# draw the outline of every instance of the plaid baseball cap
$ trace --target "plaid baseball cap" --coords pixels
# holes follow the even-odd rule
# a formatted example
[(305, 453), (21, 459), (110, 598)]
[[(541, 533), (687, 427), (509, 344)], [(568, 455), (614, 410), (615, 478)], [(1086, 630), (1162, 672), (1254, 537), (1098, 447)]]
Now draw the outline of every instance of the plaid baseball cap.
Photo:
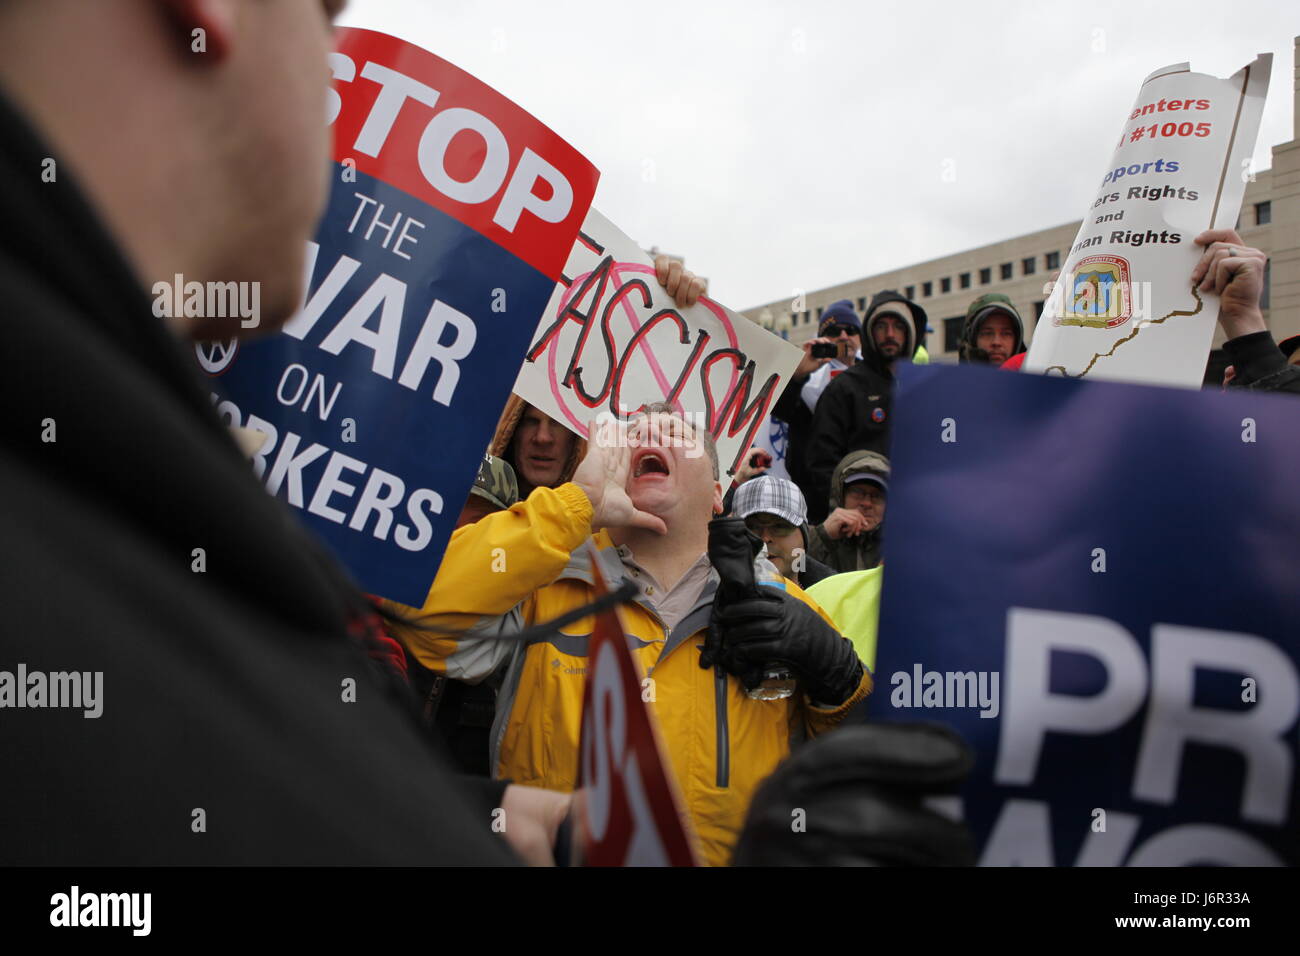
[(503, 459), (490, 455), (484, 455), (475, 482), (470, 491), (471, 495), (477, 495), (502, 510), (507, 509), (519, 500), (517, 479), (512, 466)]
[(769, 475), (762, 475), (743, 483), (737, 488), (733, 501), (733, 513), (742, 519), (756, 513), (773, 514), (798, 527), (807, 523), (805, 498), (800, 490), (793, 482)]

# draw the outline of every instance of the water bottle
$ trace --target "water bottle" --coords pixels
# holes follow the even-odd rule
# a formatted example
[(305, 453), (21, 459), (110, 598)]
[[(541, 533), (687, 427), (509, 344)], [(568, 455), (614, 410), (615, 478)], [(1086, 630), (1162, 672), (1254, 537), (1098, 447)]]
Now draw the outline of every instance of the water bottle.
[[(764, 669), (761, 683), (748, 692), (751, 699), (768, 701), (786, 699), (793, 695), (796, 685), (796, 678), (788, 666), (779, 662), (768, 663)], [(786, 591), (786, 581), (768, 557), (766, 543), (755, 558), (753, 564), (755, 581), (758, 585), (773, 587)]]

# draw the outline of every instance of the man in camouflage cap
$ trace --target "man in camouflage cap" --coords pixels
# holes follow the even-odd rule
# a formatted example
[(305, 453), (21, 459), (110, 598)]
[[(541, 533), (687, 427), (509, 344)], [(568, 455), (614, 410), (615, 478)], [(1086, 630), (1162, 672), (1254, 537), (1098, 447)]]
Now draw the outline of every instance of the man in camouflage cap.
[(474, 522), (486, 515), (501, 510), (507, 510), (519, 500), (517, 477), (511, 465), (503, 459), (490, 455), (484, 455), (477, 476), (457, 522), (457, 528)]

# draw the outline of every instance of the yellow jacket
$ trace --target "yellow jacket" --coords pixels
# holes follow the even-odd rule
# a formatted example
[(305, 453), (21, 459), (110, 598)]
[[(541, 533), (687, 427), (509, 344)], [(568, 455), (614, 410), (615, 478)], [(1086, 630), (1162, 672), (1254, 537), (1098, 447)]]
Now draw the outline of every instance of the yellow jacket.
[[(475, 681), (509, 660), (492, 735), (492, 764), (495, 776), (521, 784), (571, 792), (577, 780), (581, 712), (592, 618), (588, 617), (523, 645), (495, 635), (553, 619), (593, 601), (590, 562), (583, 544), (589, 536), (592, 508), (584, 493), (571, 482), (555, 489), (537, 488), (527, 500), (455, 531), (423, 609), (396, 608), (414, 622), (470, 631), (459, 639), (399, 626), (392, 628), (425, 667), (462, 679)], [(849, 700), (835, 709), (818, 709), (803, 694), (781, 701), (752, 701), (738, 680), (718, 670), (704, 671), (698, 663), (717, 582), (715, 573), (695, 606), (670, 633), (651, 606), (640, 599), (619, 609), (642, 673), (654, 680), (654, 711), (704, 859), (712, 866), (727, 863), (755, 788), (787, 756), (791, 743), (830, 729), (872, 689), (869, 673)], [(625, 578), (624, 567), (606, 532), (595, 535), (604, 574), (611, 590)], [(787, 592), (809, 604), (830, 623), (830, 618), (791, 581)]]

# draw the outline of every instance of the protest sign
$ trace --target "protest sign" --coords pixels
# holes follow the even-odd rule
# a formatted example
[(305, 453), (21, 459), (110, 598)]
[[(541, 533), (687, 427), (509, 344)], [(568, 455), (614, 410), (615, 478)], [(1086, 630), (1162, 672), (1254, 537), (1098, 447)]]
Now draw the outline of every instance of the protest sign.
[(707, 427), (715, 437), (724, 478), (735, 471), (745, 450), (755, 440), (799, 359), (799, 349), (706, 297), (688, 309), (678, 310), (656, 280), (652, 261), (638, 246), (593, 208), (588, 214), (515, 384), (516, 393), (585, 439), (590, 421), (603, 411), (623, 418), (648, 403), (666, 401)]
[(1071, 377), (1105, 378), (1194, 387), (1200, 386), (1218, 314), (1218, 298), (1193, 290), (1189, 277), (1203, 249), (1192, 241), (1205, 229), (1234, 227), (1239, 214), (1268, 85), (1271, 55), (1263, 54), (1228, 80), (1189, 71), (1186, 62), (1160, 69), (1145, 79), (1096, 195), (1062, 267), (1061, 276), (1046, 303), (1023, 368)]
[(766, 469), (766, 474), (786, 480), (790, 480), (787, 464), (787, 455), (789, 448), (789, 425), (776, 417), (769, 416), (754, 438), (755, 448), (767, 452), (771, 457), (771, 465)]
[[(579, 783), (574, 800), (578, 842), (582, 849), (582, 864), (589, 866), (695, 866), (697, 860), (682, 803), (663, 748), (653, 713), (643, 704), (645, 682), (631, 653), (615, 608), (596, 614), (588, 654), (591, 669), (585, 684), (580, 749)], [(608, 592), (593, 550), (593, 595), (598, 598)]]
[(216, 405), (228, 423), (267, 434), (252, 463), (270, 492), (288, 501), (371, 592), (418, 607), (423, 601), (524, 354), (594, 193), (598, 173), (587, 160), (527, 113), (473, 77), (416, 46), (377, 32), (340, 28), (338, 49), (330, 58), (334, 81), (329, 113), (334, 135), (334, 176), (328, 208), (306, 257), (306, 296), (300, 313), (278, 334), (261, 341), (203, 344), (197, 350), (200, 367), (211, 378)]
[(1226, 394), (998, 373), (988, 368), (905, 368), (902, 372), (895, 439), (873, 714), (883, 720), (937, 720), (954, 726), (976, 750), (976, 765), (957, 806), (975, 835), (984, 865), (1300, 864), (1300, 824), (1296, 793), (1297, 725), (1300, 709), (1300, 502), (1291, 479), (1300, 469), (1296, 399), (1255, 393)]

